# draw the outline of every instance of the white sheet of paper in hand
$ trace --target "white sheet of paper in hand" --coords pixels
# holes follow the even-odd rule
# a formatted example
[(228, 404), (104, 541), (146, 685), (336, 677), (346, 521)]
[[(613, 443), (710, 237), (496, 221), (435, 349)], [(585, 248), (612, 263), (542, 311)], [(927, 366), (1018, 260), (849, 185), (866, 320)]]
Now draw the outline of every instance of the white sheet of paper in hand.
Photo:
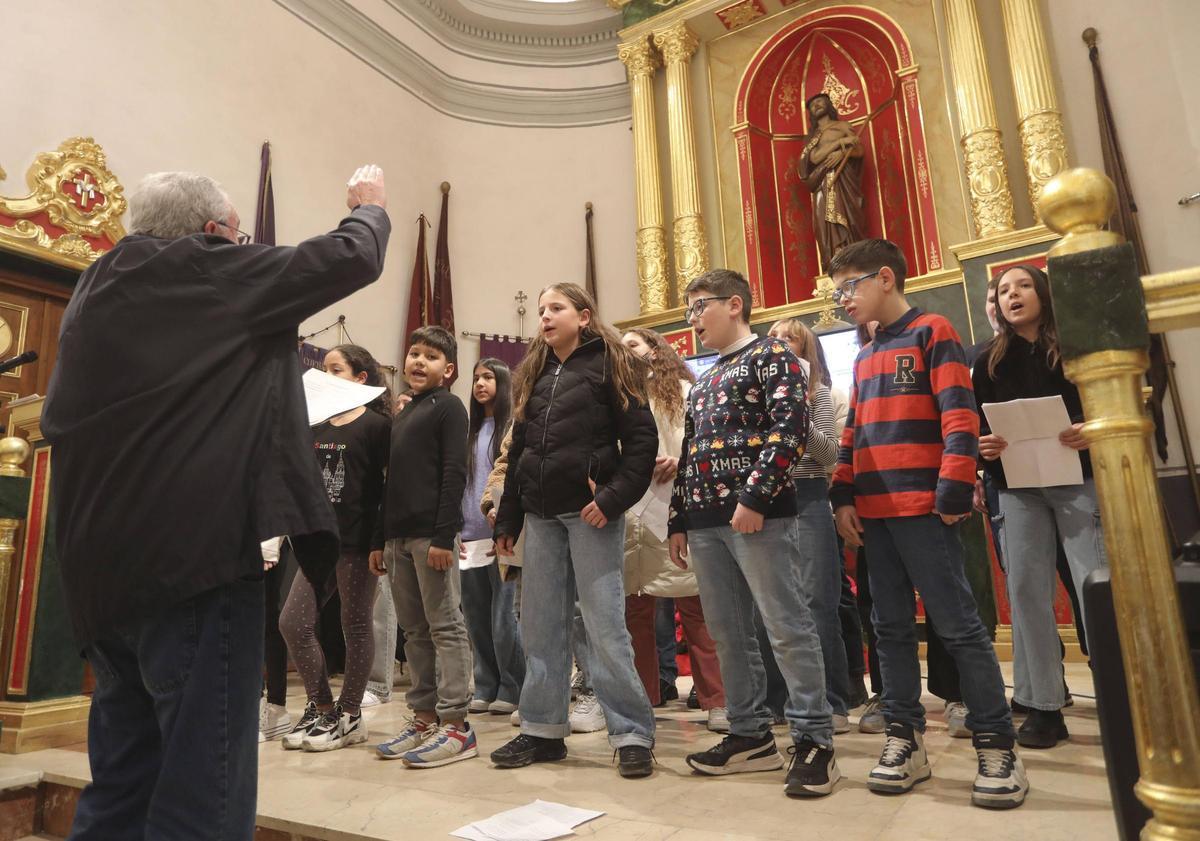
[(673, 480), (661, 483), (653, 482), (642, 499), (631, 508), (630, 512), (638, 516), (642, 525), (648, 529), (660, 540), (666, 540), (668, 535), (669, 508), (673, 487)]
[(309, 423), (312, 427), (337, 415), (368, 404), (384, 392), (386, 388), (368, 386), (334, 376), (318, 369), (309, 369), (303, 376)]
[(1072, 424), (1061, 395), (984, 404), (982, 408), (992, 432), (1007, 441), (1008, 445), (1000, 456), (1009, 488), (1028, 488), (1078, 485), (1083, 483), (1082, 466), (1077, 452), (1059, 442), (1058, 435)]

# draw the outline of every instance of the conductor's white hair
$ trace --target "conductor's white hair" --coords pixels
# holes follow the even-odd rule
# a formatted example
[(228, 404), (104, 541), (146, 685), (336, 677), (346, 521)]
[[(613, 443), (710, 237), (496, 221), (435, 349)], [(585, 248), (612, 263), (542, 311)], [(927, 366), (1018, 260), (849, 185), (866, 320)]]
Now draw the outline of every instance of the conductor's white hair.
[(131, 233), (173, 239), (201, 232), (205, 224), (210, 221), (226, 222), (231, 207), (228, 196), (216, 181), (206, 176), (187, 172), (159, 172), (145, 176), (130, 198), (131, 218)]

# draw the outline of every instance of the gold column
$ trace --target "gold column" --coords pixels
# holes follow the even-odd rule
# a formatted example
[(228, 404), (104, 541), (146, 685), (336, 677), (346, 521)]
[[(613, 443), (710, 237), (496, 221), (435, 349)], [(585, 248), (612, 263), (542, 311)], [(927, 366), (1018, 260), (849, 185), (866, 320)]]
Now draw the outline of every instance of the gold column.
[(709, 269), (708, 243), (700, 205), (699, 176), (693, 122), (689, 64), (698, 47), (698, 39), (682, 21), (668, 29), (654, 34), (653, 40), (664, 58), (668, 89), (668, 123), (671, 153), (670, 157), (674, 207), (674, 254), (678, 304), (686, 304), (684, 290), (690, 281)]
[(1052, 76), (1046, 39), (1038, 0), (1003, 0), (1002, 4), (1008, 53), (1017, 108), (1024, 163), (1030, 198), (1037, 215), (1041, 190), (1049, 180), (1067, 167), (1068, 161), (1063, 123)]
[[(6, 605), (11, 578), (13, 561), (16, 553), (15, 535), (21, 524), (21, 520), (12, 518), (0, 518), (0, 606)], [(0, 477), (22, 477), (26, 476), (23, 466), (30, 454), (30, 446), (25, 440), (15, 437), (8, 437), (0, 440)], [(0, 627), (0, 635), (4, 631)]]
[(981, 237), (1015, 229), (1012, 198), (981, 32), (974, 0), (944, 0), (950, 53), (965, 162), (976, 235)]
[(660, 63), (647, 35), (638, 40), (620, 45), (618, 56), (627, 68), (631, 89), (636, 181), (637, 222), (636, 245), (640, 310), (643, 314), (667, 309), (669, 304), (667, 256), (656, 132), (654, 93), (654, 74)]
[[(1195, 841), (1200, 838), (1200, 701), (1179, 602), (1151, 448), (1152, 423), (1144, 411), (1141, 388), (1148, 365), (1146, 321), (1139, 319), (1144, 304), (1131, 251), (1120, 262), (1123, 241), (1119, 234), (1103, 230), (1115, 208), (1115, 187), (1107, 177), (1095, 170), (1073, 169), (1056, 176), (1043, 188), (1040, 211), (1048, 227), (1066, 236), (1048, 252), (1057, 312), (1069, 312), (1089, 294), (1105, 296), (1104, 307), (1121, 307), (1104, 325), (1087, 319), (1070, 327), (1083, 333), (1089, 351), (1065, 361), (1065, 373), (1079, 388), (1086, 418), (1084, 433), (1088, 439), (1103, 522), (1116, 613), (1141, 776), (1134, 792), (1154, 814), (1141, 833), (1143, 841)], [(1097, 282), (1084, 289), (1080, 280)]]

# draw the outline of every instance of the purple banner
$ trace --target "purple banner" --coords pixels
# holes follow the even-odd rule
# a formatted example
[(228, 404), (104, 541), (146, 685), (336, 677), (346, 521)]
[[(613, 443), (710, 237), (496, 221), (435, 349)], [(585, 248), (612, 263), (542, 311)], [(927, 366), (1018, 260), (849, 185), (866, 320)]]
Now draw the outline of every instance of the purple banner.
[(325, 349), (302, 341), (299, 346), (299, 357), (302, 367), (323, 370), (323, 365), (324, 357), (329, 352)]
[(527, 348), (527, 341), (511, 336), (482, 334), (480, 338), (480, 359), (492, 357), (502, 360), (512, 369), (516, 368), (524, 358)]

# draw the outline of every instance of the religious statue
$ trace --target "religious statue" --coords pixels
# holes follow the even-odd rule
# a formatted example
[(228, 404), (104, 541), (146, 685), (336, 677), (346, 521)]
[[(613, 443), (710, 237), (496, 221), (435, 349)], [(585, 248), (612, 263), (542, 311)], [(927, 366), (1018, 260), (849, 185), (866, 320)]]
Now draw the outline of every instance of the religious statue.
[(834, 255), (845, 246), (865, 238), (862, 180), (863, 150), (861, 139), (851, 125), (840, 120), (838, 112), (828, 94), (821, 93), (810, 98), (806, 104), (812, 127), (798, 165), (798, 175), (815, 196), (813, 221), (822, 267), (826, 269)]

